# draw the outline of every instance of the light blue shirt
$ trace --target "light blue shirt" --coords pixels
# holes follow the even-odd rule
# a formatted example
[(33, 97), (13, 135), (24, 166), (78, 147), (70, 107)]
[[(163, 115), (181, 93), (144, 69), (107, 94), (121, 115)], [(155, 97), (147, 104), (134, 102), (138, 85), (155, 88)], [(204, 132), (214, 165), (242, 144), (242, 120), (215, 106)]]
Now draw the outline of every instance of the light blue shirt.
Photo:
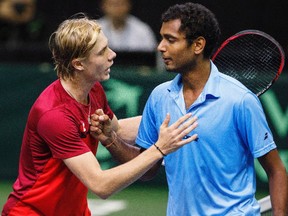
[(254, 196), (256, 188), (256, 182), (254, 166), (254, 158), (260, 157), (276, 147), (265, 117), (261, 104), (257, 96), (250, 92), (246, 87), (236, 80), (219, 72), (215, 65), (211, 62), (211, 71), (210, 76), (201, 94), (187, 111), (185, 107), (181, 78), (179, 74), (171, 81), (162, 84), (156, 87), (151, 94), (145, 107), (136, 142), (141, 147), (148, 148), (157, 141), (160, 127), (167, 113), (171, 114), (170, 124), (174, 123), (178, 118), (189, 112), (198, 117), (198, 127), (190, 135), (197, 132), (199, 139), (190, 143), (170, 154), (164, 158), (167, 180), (169, 188), (169, 194), (167, 212), (167, 216), (226, 215), (240, 215), (251, 216), (260, 215), (260, 207)]

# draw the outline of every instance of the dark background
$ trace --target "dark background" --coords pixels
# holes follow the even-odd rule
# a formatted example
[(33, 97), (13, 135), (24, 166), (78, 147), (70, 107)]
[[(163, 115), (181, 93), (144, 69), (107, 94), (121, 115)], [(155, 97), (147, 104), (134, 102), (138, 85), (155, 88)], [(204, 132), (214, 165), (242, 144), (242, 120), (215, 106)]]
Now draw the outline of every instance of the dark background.
[[(197, 1), (192, 1), (202, 4), (214, 12), (220, 24), (222, 31), (222, 40), (241, 30), (250, 29), (257, 29), (266, 32), (276, 39), (283, 47), (286, 53), (288, 52), (288, 0), (268, 0), (264, 1), (258, 0), (199, 0)], [(75, 13), (80, 12), (86, 12), (92, 17), (96, 18), (102, 15), (99, 6), (99, 0), (87, 0), (83, 1), (67, 0), (51, 0), (47, 1), (41, 1), (39, 4), (39, 8), (43, 13), (50, 24), (48, 31), (54, 30), (61, 21)], [(170, 6), (177, 3), (183, 3), (188, 1), (178, 0), (134, 0), (132, 13), (151, 26), (159, 40), (160, 19), (162, 13)]]
[[(84, 12), (93, 18), (100, 18), (102, 15), (99, 5), (101, 0), (86, 0), (82, 1), (76, 0), (51, 0), (43, 1), (39, 0), (37, 3), (37, 13), (33, 21), (27, 26), (19, 26), (18, 31), (21, 31), (19, 39), (21, 41), (16, 45), (8, 47), (0, 40), (0, 62), (12, 62), (23, 62), (32, 61), (40, 62), (47, 61), (51, 62), (51, 55), (48, 49), (47, 43), (50, 35), (64, 19), (68, 18), (74, 14), (80, 12)], [(264, 1), (256, 0), (199, 0), (195, 2), (202, 4), (214, 12), (219, 22), (222, 32), (221, 42), (230, 36), (240, 31), (247, 29), (255, 29), (263, 31), (269, 34), (277, 40), (282, 46), (288, 57), (288, 19), (287, 15), (288, 9), (288, 0), (268, 0)], [(161, 25), (160, 19), (163, 12), (170, 6), (177, 3), (182, 3), (187, 2), (182, 0), (132, 0), (133, 4), (132, 14), (136, 16), (151, 26), (159, 42), (160, 40), (159, 30)], [(29, 36), (29, 28), (34, 30)], [(8, 33), (10, 30), (6, 30)]]

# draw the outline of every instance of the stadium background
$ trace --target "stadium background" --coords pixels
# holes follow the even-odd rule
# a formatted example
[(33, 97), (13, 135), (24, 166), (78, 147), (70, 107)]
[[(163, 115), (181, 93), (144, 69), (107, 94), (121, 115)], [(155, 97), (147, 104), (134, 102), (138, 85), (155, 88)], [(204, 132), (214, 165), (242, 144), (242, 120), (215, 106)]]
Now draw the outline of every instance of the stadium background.
[[(47, 44), (48, 37), (61, 21), (77, 12), (83, 11), (94, 17), (101, 16), (101, 11), (97, 9), (99, 1), (85, 0), (86, 1), (64, 0), (59, 1), (52, 0), (38, 2), (38, 9), (44, 21), (43, 36), (39, 42), (31, 41), (12, 49), (8, 49), (0, 45), (0, 111), (1, 115), (0, 122), (0, 136), (1, 140), (0, 151), (0, 208), (11, 190), (11, 184), (15, 179), (17, 174), (19, 150), (21, 145), (22, 135), (29, 110), (34, 101), (42, 90), (56, 78)], [(103, 83), (110, 105), (118, 117), (122, 118), (141, 114), (146, 100), (152, 89), (158, 84), (166, 80), (173, 78), (174, 74), (168, 74), (157, 67), (154, 53), (138, 53), (131, 55), (124, 53), (119, 53), (118, 58), (112, 70), (110, 81)], [(287, 20), (288, 1), (282, 0), (269, 1), (245, 0), (212, 0), (204, 0), (202, 1), (195, 1), (203, 4), (209, 8), (216, 14), (222, 29), (222, 40), (239, 31), (246, 29), (256, 29), (264, 31), (274, 37), (283, 47), (287, 57), (288, 41)], [(156, 178), (150, 182), (143, 183), (137, 182), (122, 192), (112, 197), (112, 200), (126, 200), (129, 204), (125, 210), (110, 215), (165, 215), (167, 192), (164, 167)], [(274, 86), (260, 98), (279, 149), (281, 157), (288, 169), (288, 103), (287, 99), (288, 93), (286, 87), (288, 83), (287, 63), (284, 71)], [(150, 25), (159, 39), (160, 15), (171, 4), (185, 1), (161, 0), (135, 0), (132, 13)], [(257, 174), (258, 194), (259, 198), (268, 194), (268, 188), (266, 176), (256, 162)], [(105, 169), (115, 165), (106, 149), (100, 148), (97, 156)]]

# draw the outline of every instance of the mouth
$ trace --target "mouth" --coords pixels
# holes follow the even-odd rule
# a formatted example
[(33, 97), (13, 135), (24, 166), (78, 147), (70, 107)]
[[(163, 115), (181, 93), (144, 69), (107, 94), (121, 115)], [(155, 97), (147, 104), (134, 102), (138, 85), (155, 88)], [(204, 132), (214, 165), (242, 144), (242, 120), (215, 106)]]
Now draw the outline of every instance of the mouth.
[(163, 60), (166, 65), (170, 63), (169, 62), (173, 61), (172, 60), (171, 58), (166, 57), (162, 57)]
[(106, 72), (110, 73), (112, 65), (113, 65), (113, 61), (112, 63), (106, 70)]

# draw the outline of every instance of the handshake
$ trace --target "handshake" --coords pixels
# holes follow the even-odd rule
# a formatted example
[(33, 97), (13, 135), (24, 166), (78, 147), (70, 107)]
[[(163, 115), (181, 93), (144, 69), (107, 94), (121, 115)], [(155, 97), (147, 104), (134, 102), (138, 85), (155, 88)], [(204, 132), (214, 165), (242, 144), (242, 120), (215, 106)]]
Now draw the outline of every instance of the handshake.
[[(198, 135), (194, 134), (191, 136), (188, 135), (198, 126), (197, 117), (192, 117), (191, 112), (179, 118), (175, 123), (174, 123), (169, 126), (170, 118), (170, 114), (167, 114), (165, 119), (160, 127), (160, 130), (157, 141), (154, 145), (160, 153), (164, 156), (170, 153), (175, 151), (182, 146), (198, 139)], [(113, 145), (117, 145), (121, 140), (125, 140), (125, 137), (119, 137), (118, 135), (121, 130), (121, 125), (119, 126), (117, 121), (112, 120), (104, 113), (102, 109), (98, 109), (91, 116), (90, 134), (101, 142), (103, 146), (107, 148)], [(126, 134), (130, 132), (126, 133), (122, 131), (121, 134)]]

